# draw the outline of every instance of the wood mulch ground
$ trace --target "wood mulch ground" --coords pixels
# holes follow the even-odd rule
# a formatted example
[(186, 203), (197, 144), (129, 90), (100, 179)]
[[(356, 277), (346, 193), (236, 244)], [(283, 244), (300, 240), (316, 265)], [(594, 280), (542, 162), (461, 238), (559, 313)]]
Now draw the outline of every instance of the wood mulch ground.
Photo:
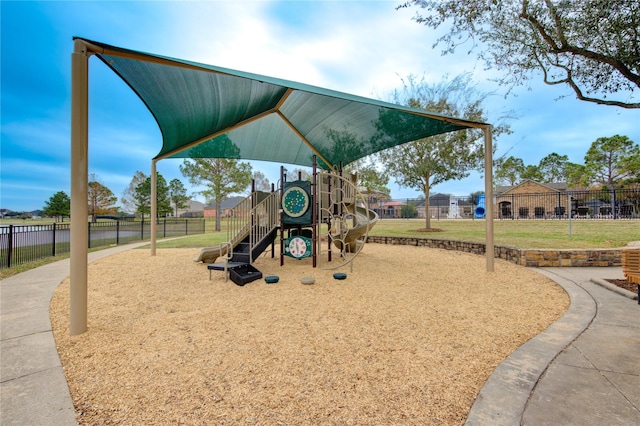
[[(496, 259), (494, 274), (485, 272), (485, 257), (465, 253), (416, 247), (367, 244), (356, 259), (352, 270), (343, 267), (347, 280), (333, 280), (333, 272), (312, 268), (309, 259), (297, 261), (287, 257), (283, 268), (277, 258), (261, 257), (254, 265), (266, 275), (278, 275), (281, 282), (271, 285), (260, 279), (241, 288), (215, 271), (210, 281), (206, 266), (192, 261), (198, 249), (159, 249), (155, 258), (146, 250), (135, 250), (108, 257), (89, 266), (89, 331), (79, 336), (69, 337), (69, 280), (63, 282), (53, 296), (50, 309), (53, 330), (80, 424), (149, 424), (378, 425), (383, 424), (462, 425), (477, 394), (495, 367), (518, 347), (542, 331), (564, 313), (570, 303), (567, 294), (553, 282), (533, 271)], [(315, 285), (301, 285), (300, 277), (314, 276)]]
[(630, 291), (636, 294), (638, 293), (638, 289), (640, 285), (627, 280), (615, 279), (606, 279), (606, 281), (626, 290)]

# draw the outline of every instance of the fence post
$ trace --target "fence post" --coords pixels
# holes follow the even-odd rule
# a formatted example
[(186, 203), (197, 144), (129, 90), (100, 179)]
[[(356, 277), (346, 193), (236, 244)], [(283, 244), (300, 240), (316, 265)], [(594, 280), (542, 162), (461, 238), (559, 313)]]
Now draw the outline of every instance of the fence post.
[(90, 250), (91, 246), (91, 236), (92, 222), (88, 222), (88, 246), (87, 246)]
[(144, 214), (142, 215), (141, 228), (141, 237), (140, 239), (141, 241), (144, 240)]
[(165, 216), (163, 226), (163, 238), (166, 238), (166, 231), (167, 219)]
[(616, 198), (616, 190), (614, 187), (612, 197), (612, 202), (613, 218), (614, 220), (617, 219), (617, 215)]
[(52, 257), (55, 257), (56, 255), (56, 222), (53, 223), (52, 244)]
[(185, 218), (185, 235), (188, 235), (188, 220), (189, 219)]
[(120, 220), (117, 220), (116, 223), (116, 245), (119, 245), (119, 228), (120, 228), (119, 224)]
[(11, 266), (12, 255), (13, 249), (13, 243), (14, 225), (9, 225), (9, 233), (8, 238), (9, 236), (8, 245), (7, 266), (9, 269)]

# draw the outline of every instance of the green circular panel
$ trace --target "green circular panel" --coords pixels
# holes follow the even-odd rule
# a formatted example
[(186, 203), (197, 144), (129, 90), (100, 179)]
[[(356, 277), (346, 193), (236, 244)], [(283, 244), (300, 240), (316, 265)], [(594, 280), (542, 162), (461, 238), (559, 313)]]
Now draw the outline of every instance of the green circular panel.
[(284, 213), (293, 218), (299, 217), (305, 214), (309, 207), (309, 196), (302, 188), (294, 186), (286, 190), (283, 195), (282, 204)]

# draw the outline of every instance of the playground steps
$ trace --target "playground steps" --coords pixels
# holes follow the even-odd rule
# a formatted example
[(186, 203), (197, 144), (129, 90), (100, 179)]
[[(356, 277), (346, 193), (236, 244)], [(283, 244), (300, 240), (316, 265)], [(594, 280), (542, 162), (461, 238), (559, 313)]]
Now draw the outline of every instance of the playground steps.
[(231, 262), (239, 262), (249, 264), (251, 263), (252, 259), (257, 259), (267, 248), (270, 245), (274, 242), (279, 228), (275, 227), (269, 232), (263, 240), (258, 243), (251, 250), (250, 237), (247, 237), (234, 247)]
[[(256, 268), (249, 264), (241, 262), (227, 262), (226, 268), (229, 273), (229, 277), (236, 285), (243, 286), (246, 284), (256, 280), (262, 278), (262, 272), (256, 269)], [(225, 263), (214, 263), (207, 266), (211, 277), (211, 270), (221, 271), (225, 271)]]
[(270, 244), (272, 244), (276, 237), (278, 229), (274, 228), (262, 241), (254, 246), (252, 251), (250, 242), (248, 237), (234, 247), (233, 251), (233, 255), (229, 262), (225, 263), (214, 263), (207, 266), (210, 273), (210, 279), (212, 270), (225, 271), (225, 265), (229, 273), (229, 277), (236, 285), (243, 286), (246, 284), (259, 279), (263, 277), (263, 273), (251, 265), (251, 259), (255, 259), (261, 255)]
[(248, 241), (244, 241), (235, 246), (233, 252), (233, 256), (231, 260), (233, 262), (239, 263), (250, 264), (251, 262), (250, 244)]

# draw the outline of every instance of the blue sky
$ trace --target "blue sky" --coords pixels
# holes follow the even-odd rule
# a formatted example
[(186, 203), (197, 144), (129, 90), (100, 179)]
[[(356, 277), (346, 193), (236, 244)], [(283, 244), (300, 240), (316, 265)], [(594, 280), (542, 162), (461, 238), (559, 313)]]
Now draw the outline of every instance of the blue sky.
[[(411, 20), (416, 10), (394, 10), (399, 1), (205, 1), (197, 2), (137, 1), (83, 2), (79, 1), (13, 2), (1, 0), (0, 5), (1, 48), (0, 207), (19, 211), (39, 209), (56, 191), (70, 192), (70, 56), (73, 49), (73, 35), (123, 47), (301, 82), (372, 98), (388, 100), (391, 92), (402, 85), (400, 79), (410, 74), (423, 75), (432, 83), (439, 83), (446, 74), (453, 76), (469, 71), (482, 90), (497, 92), (484, 103), (491, 123), (510, 109), (519, 118), (508, 121), (514, 133), (497, 139), (498, 155), (505, 153), (522, 158), (526, 164), (535, 164), (551, 152), (569, 156), (570, 161), (581, 163), (590, 144), (599, 137), (623, 134), (640, 143), (640, 111), (594, 105), (577, 101), (565, 87), (549, 87), (536, 79), (529, 88), (516, 89), (517, 97), (503, 98), (503, 90), (490, 81), (497, 71), (488, 71), (466, 52), (444, 57), (431, 47), (437, 34)], [(119, 198), (137, 169), (149, 175), (150, 161), (162, 147), (161, 135), (151, 115), (130, 89), (95, 57), (90, 60), (90, 113), (89, 170)], [(483, 189), (483, 180), (477, 172), (465, 180), (441, 184), (432, 191), (463, 195)], [(191, 192), (198, 191), (179, 172), (180, 159), (159, 161), (158, 170), (168, 180), (180, 178)], [(278, 181), (279, 164), (253, 162), (254, 170), (262, 170), (272, 182)], [(396, 186), (391, 180), (390, 185), (394, 198), (417, 197), (416, 190)]]

